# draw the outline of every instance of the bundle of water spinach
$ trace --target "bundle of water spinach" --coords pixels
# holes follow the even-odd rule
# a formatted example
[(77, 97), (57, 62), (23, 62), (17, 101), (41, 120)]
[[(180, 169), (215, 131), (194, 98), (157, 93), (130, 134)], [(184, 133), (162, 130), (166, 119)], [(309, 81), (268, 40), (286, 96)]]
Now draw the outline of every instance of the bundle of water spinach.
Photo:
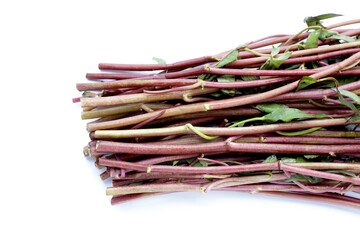
[(158, 62), (151, 64), (129, 64), (99, 63), (100, 73), (89, 73), (85, 76), (89, 81), (75, 85), (82, 95), (72, 100), (82, 106), (81, 118), (86, 119), (90, 138), (89, 142), (84, 148), (84, 155), (94, 159), (97, 167), (104, 170), (100, 177), (104, 180), (111, 178), (112, 186), (107, 187), (106, 193), (112, 196), (112, 205), (160, 194), (170, 194), (175, 192), (194, 191), (205, 193), (211, 191), (236, 191), (294, 198), (360, 208), (360, 138), (360, 132), (357, 127), (360, 122), (360, 67), (360, 29), (348, 27), (360, 23), (360, 19), (340, 22), (326, 27), (322, 22), (339, 14), (325, 14), (305, 18), (306, 27), (297, 33), (286, 35), (274, 35), (246, 43), (222, 53), (170, 63), (158, 58), (152, 58)]

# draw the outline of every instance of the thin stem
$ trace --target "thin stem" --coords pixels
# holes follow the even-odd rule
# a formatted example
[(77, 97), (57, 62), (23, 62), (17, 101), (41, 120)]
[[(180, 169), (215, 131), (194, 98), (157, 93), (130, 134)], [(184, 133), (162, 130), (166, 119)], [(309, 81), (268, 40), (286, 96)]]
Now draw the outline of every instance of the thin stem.
[(120, 74), (116, 73), (111, 74), (107, 73), (87, 73), (86, 76), (87, 79), (90, 80), (108, 79), (117, 79), (119, 80), (124, 79), (137, 78), (141, 76), (142, 75), (137, 74), (133, 74), (123, 73)]
[(246, 136), (239, 139), (235, 140), (235, 142), (242, 142), (275, 143), (281, 143), (312, 144), (360, 144), (360, 139), (348, 138), (325, 137), (321, 137), (301, 136), (295, 136), (291, 135), (291, 137), (289, 136)]
[[(143, 104), (130, 104), (126, 105), (115, 107), (106, 108), (94, 110), (83, 112), (81, 114), (81, 118), (84, 119), (89, 119), (103, 117), (111, 116), (120, 114), (125, 113), (129, 113), (139, 111), (143, 108)], [(150, 103), (146, 105), (155, 110), (171, 107), (172, 105), (168, 104), (154, 103)]]
[[(182, 174), (174, 173), (156, 172), (152, 172), (148, 173), (144, 172), (138, 172), (136, 173), (131, 173), (126, 175), (123, 179), (126, 180), (130, 180), (135, 179), (138, 181), (140, 181), (152, 179), (221, 179), (230, 177), (233, 175), (227, 174), (220, 174), (216, 175), (212, 174)], [(115, 177), (114, 180), (115, 180), (119, 179)]]
[(198, 157), (197, 160), (199, 161), (203, 161), (211, 163), (213, 163), (225, 166), (230, 166), (225, 162), (214, 159), (206, 158), (202, 157)]
[(161, 183), (159, 184), (143, 184), (134, 186), (130, 186), (108, 187), (105, 194), (109, 195), (121, 195), (138, 193), (157, 192), (164, 192), (185, 191), (195, 191), (202, 192), (202, 184), (177, 183)]
[(298, 70), (300, 69), (294, 70), (265, 70), (243, 69), (221, 68), (204, 68), (204, 72), (206, 73), (222, 75), (248, 76), (299, 76), (297, 77), (312, 75), (316, 76), (320, 74), (320, 72), (324, 72), (321, 76), (328, 76), (330, 75), (335, 76), (356, 75), (360, 75), (360, 69), (345, 70), (341, 72), (337, 72), (340, 70), (333, 71), (335, 70), (330, 68), (329, 73), (325, 73), (325, 70), (331, 65), (328, 66), (314, 69)]
[[(227, 187), (217, 190), (239, 191), (248, 191), (252, 193), (255, 193), (271, 191), (279, 191), (283, 192), (287, 191), (296, 192), (308, 192), (309, 190), (313, 192), (332, 192), (337, 193), (344, 194), (344, 188), (342, 187), (336, 186), (336, 187), (329, 185), (310, 185), (306, 186), (307, 190), (301, 187), (291, 184), (280, 184), (268, 183), (265, 183), (261, 184), (256, 184), (246, 185)], [(356, 187), (356, 189), (360, 189), (360, 187)]]
[[(293, 58), (316, 54), (323, 53), (327, 54), (331, 52), (341, 50), (353, 48), (360, 47), (360, 46), (359, 42), (355, 42), (351, 43), (344, 43), (327, 46), (316, 48), (307, 49), (295, 51), (293, 51), (289, 59), (286, 60), (290, 61)], [(228, 68), (234, 68), (245, 67), (251, 65), (264, 63), (268, 58), (266, 57), (255, 57), (257, 58), (245, 59), (237, 60), (227, 65)], [(283, 49), (283, 51), (285, 51), (287, 47), (282, 47), (279, 49)], [(274, 57), (278, 57), (281, 55), (277, 55)]]
[[(246, 184), (249, 184), (248, 180), (245, 180), (244, 182), (244, 177), (234, 177), (232, 178), (227, 178), (215, 181), (211, 183), (207, 184), (207, 185), (205, 188), (205, 193), (209, 192), (211, 189), (216, 188), (226, 187), (235, 186)], [(273, 179), (273, 174), (270, 173), (267, 177), (265, 174), (265, 178), (263, 175), (259, 176), (255, 176), (255, 178), (251, 180), (256, 183), (261, 182), (267, 182), (271, 180), (274, 181), (281, 180), (283, 179)]]
[(229, 152), (245, 152), (260, 153), (281, 154), (279, 153), (286, 154), (327, 154), (332, 155), (350, 153), (355, 153), (360, 151), (360, 144), (344, 145), (326, 145), (304, 144), (284, 144), (262, 143), (238, 143), (230, 142), (227, 144)]
[(203, 82), (203, 80), (199, 79), (197, 82), (191, 85), (184, 86), (180, 87), (173, 88), (161, 90), (153, 91), (144, 90), (144, 93), (153, 94), (160, 94), (172, 92), (177, 91), (181, 91), (194, 89), (200, 86), (204, 87)]
[(325, 172), (309, 169), (301, 168), (302, 167), (291, 166), (280, 161), (279, 164), (281, 170), (283, 170), (291, 172), (310, 176), (328, 179), (338, 181), (348, 182), (359, 185), (360, 183), (360, 178), (358, 177), (353, 177), (345, 176), (338, 174), (331, 173)]
[[(300, 187), (302, 189), (308, 192), (315, 193), (321, 193), (328, 192), (337, 187), (342, 183), (340, 182), (338, 183), (333, 186), (323, 189), (312, 189), (312, 188), (307, 186), (303, 184), (299, 181), (293, 181), (293, 183), (294, 183)], [(284, 172), (288, 177), (289, 178), (291, 178), (291, 174), (286, 171), (283, 170)]]
[[(337, 94), (336, 89), (337, 88), (333, 88), (329, 89), (325, 89), (309, 90), (304, 90), (296, 92), (287, 93), (280, 96), (274, 97), (266, 100), (269, 102), (274, 101), (292, 100), (301, 99), (322, 99), (329, 96), (333, 96)], [(349, 83), (338, 87), (338, 89), (341, 89), (349, 91), (355, 90), (360, 88), (360, 81), (354, 81), (356, 82)]]
[[(193, 89), (194, 86), (199, 87), (199, 86), (213, 88), (244, 88), (260, 86), (282, 82), (286, 81), (295, 80), (297, 77), (278, 77), (276, 78), (271, 78), (258, 80), (248, 81), (226, 82), (215, 82), (203, 81), (201, 82), (197, 79), (171, 79), (161, 80), (163, 79), (155, 80), (128, 80), (108, 82), (90, 83), (79, 83), (79, 89), (90, 90), (111, 89), (121, 87), (125, 83), (129, 86), (136, 86), (134, 85), (143, 86), (166, 86), (170, 87), (177, 86), (184, 86), (168, 89), (156, 91), (150, 91), (150, 93), (163, 93), (176, 91)], [(145, 93), (149, 93), (149, 91), (144, 91)]]
[(177, 116), (160, 119), (154, 122), (154, 125), (161, 125), (182, 120), (195, 119), (211, 117), (223, 118), (228, 117), (237, 117), (242, 116), (240, 117), (251, 116), (259, 116), (262, 112), (254, 108), (230, 108), (228, 109), (224, 109), (214, 110), (206, 112), (193, 113), (180, 115)]
[(308, 56), (302, 57), (295, 57), (287, 59), (281, 64), (283, 65), (292, 64), (301, 63), (305, 62), (318, 61), (329, 58), (343, 55), (352, 54), (360, 51), (360, 49), (358, 48), (349, 48), (351, 49), (346, 49), (335, 51), (328, 52), (326, 53)]
[(111, 205), (115, 205), (128, 202), (131, 201), (148, 197), (155, 196), (163, 194), (166, 194), (165, 193), (160, 193), (162, 192), (158, 193), (142, 193), (132, 194), (116, 196), (113, 196), (111, 200)]
[(243, 172), (260, 171), (264, 171), (279, 170), (278, 162), (266, 163), (252, 164), (240, 165), (222, 166), (200, 167), (189, 167), (161, 165), (154, 165), (150, 166), (122, 161), (110, 160), (112, 159), (99, 158), (99, 163), (105, 166), (119, 168), (124, 168), (143, 172), (147, 172), (149, 168), (152, 172), (158, 172), (169, 173), (167, 172), (186, 174), (227, 174)]
[(158, 101), (169, 100), (182, 99), (184, 94), (188, 94), (191, 96), (201, 95), (211, 93), (218, 91), (218, 89), (210, 88), (198, 89), (182, 91), (160, 94), (152, 94), (142, 93), (125, 95), (96, 98), (82, 98), (81, 103), (82, 107), (89, 107), (87, 106), (97, 107), (110, 106), (127, 104), (147, 102), (154, 102)]
[(204, 64), (209, 62), (213, 62), (216, 60), (211, 56), (202, 56), (204, 57), (195, 58), (168, 64), (122, 64), (104, 63), (100, 63), (99, 65), (99, 69), (104, 70), (118, 70), (139, 71), (146, 71), (163, 70), (167, 70), (174, 69), (179, 70), (187, 68)]
[(89, 83), (78, 83), (76, 84), (76, 88), (80, 91), (94, 90), (109, 89), (114, 89), (132, 87), (148, 87), (159, 86), (163, 87), (172, 86), (182, 86), (197, 83), (198, 79), (190, 79), (182, 78), (180, 79), (156, 79), (138, 80), (134, 80), (128, 79), (130, 80), (112, 81), (103, 82)]
[(131, 127), (131, 129), (137, 129), (141, 128), (147, 124), (157, 119), (166, 112), (164, 111), (166, 110), (162, 110), (162, 111), (157, 114), (157, 115), (142, 122), (135, 125), (136, 126)]
[(182, 126), (188, 124), (190, 124), (194, 126), (201, 126), (199, 125), (204, 124), (216, 121), (223, 118), (219, 117), (205, 117), (203, 118), (195, 118), (187, 120), (176, 122), (168, 125), (164, 125), (164, 127), (169, 127)]
[(287, 192), (275, 192), (268, 191), (264, 192), (260, 192), (259, 194), (273, 196), (280, 197), (284, 197), (298, 199), (311, 201), (315, 201), (324, 203), (333, 204), (360, 209), (360, 204), (355, 202), (333, 198), (321, 196), (310, 194), (303, 194)]
[(328, 137), (337, 137), (352, 138), (356, 138), (360, 137), (360, 131), (327, 131), (319, 130), (321, 131), (317, 131), (310, 133), (304, 134), (307, 136)]
[[(145, 184), (133, 186), (127, 186), (111, 187), (107, 188), (106, 195), (120, 195), (137, 193), (154, 192), (168, 192), (189, 191), (193, 191), (204, 192), (208, 185), (209, 184), (200, 184), (178, 183), (164, 183), (160, 184)], [(217, 186), (213, 189), (218, 189), (224, 187), (234, 186), (252, 183), (256, 183), (266, 181), (266, 177), (268, 180), (268, 175), (260, 175), (256, 176), (249, 176), (239, 177), (228, 179), (231, 181), (220, 182), (222, 183)], [(287, 178), (284, 174), (277, 174), (272, 177), (276, 180), (283, 180)]]
[(357, 24), (355, 23), (360, 23), (360, 19), (352, 19), (354, 20), (343, 21), (345, 22), (336, 23), (325, 28), (327, 29), (331, 29), (344, 26), (346, 25)]
[[(344, 125), (348, 124), (348, 118), (336, 118), (332, 119), (328, 119), (310, 120), (287, 123), (279, 123), (263, 125), (253, 126), (249, 126), (233, 128), (221, 127), (195, 127), (201, 132), (209, 136), (227, 136), (246, 135), (261, 134), (279, 131), (294, 130), (305, 129), (317, 127), (326, 127)], [(95, 130), (95, 138), (123, 138), (146, 137), (166, 136), (173, 135), (184, 135), (194, 133), (190, 129), (184, 126), (177, 126), (179, 127), (159, 128), (144, 129), (126, 130)], [(352, 124), (360, 123), (360, 121), (357, 121)]]

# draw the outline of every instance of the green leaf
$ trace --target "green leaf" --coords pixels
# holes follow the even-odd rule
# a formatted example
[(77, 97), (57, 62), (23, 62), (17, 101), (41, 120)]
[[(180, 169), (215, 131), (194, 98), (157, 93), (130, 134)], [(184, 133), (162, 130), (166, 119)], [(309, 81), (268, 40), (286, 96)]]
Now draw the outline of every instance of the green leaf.
[(233, 75), (222, 75), (218, 77), (217, 76), (217, 81), (220, 82), (235, 82), (235, 76)]
[(284, 62), (283, 60), (279, 60), (275, 58), (271, 57), (260, 67), (260, 71), (261, 70), (276, 69), (280, 67), (280, 65)]
[(173, 162), (173, 166), (174, 166), (180, 161), (178, 160), (174, 160)]
[(151, 59), (154, 60), (159, 64), (166, 64), (166, 61), (160, 58), (154, 57)]
[(296, 90), (296, 91), (312, 86), (312, 88), (327, 88), (333, 86), (337, 86), (338, 84), (338, 80), (332, 77), (328, 77), (317, 80), (312, 78), (308, 76), (304, 76), (300, 81)]
[(272, 58), (269, 58), (260, 68), (260, 70), (265, 70), (272, 69), (272, 63), (271, 62)]
[(301, 181), (310, 182), (312, 184), (318, 183), (324, 180), (324, 179), (316, 177), (309, 176), (300, 174), (296, 174), (292, 175), (288, 180), (286, 180), (287, 182), (296, 181)]
[(270, 60), (270, 68), (273, 69), (278, 69), (281, 65), (281, 64), (285, 62), (284, 60), (274, 59), (276, 58)]
[(291, 56), (292, 52), (290, 51), (287, 52), (283, 54), (276, 58), (273, 57), (278, 54), (280, 50), (280, 48), (275, 48), (273, 45), (273, 49), (271, 55), (267, 60), (260, 68), (262, 70), (271, 69), (275, 69), (279, 68), (282, 63)]
[(269, 113), (261, 117), (257, 117), (244, 120), (237, 122), (228, 127), (242, 126), (246, 123), (256, 121), (266, 121), (275, 122), (279, 121), (288, 122), (292, 121), (293, 119), (306, 118), (320, 118), (329, 117), (329, 116), (325, 114), (321, 114), (309, 115), (296, 108), (289, 108), (285, 105), (281, 104), (269, 103), (271, 104), (259, 104), (255, 107), (261, 110), (262, 111), (267, 112)]
[[(346, 77), (341, 77), (337, 78), (338, 82), (338, 86), (340, 86), (354, 82), (358, 80), (358, 77), (356, 76), (344, 76)], [(329, 83), (321, 86), (324, 88), (332, 88), (336, 87), (336, 86), (335, 82), (331, 81), (333, 82), (329, 82)]]
[(269, 156), (261, 163), (268, 163), (277, 161), (277, 159), (276, 154), (275, 156), (274, 154)]
[(287, 157), (285, 157), (281, 158), (281, 161), (285, 162), (283, 163), (296, 162), (307, 162), (303, 157), (299, 156), (295, 158)]
[(320, 40), (323, 41), (332, 36), (338, 34), (338, 32), (328, 30), (324, 29), (321, 29), (319, 37)]
[(264, 112), (269, 113), (270, 113), (278, 109), (282, 108), (286, 108), (287, 106), (283, 104), (271, 103), (263, 103), (265, 104), (260, 104), (256, 105), (256, 108)]
[(284, 157), (280, 159), (282, 160), (281, 161), (285, 163), (293, 163), (297, 161), (295, 160), (297, 159), (288, 157)]
[(314, 17), (318, 20), (318, 21), (331, 18), (339, 16), (342, 16), (342, 14), (339, 14), (330, 13), (326, 14), (322, 14)]
[(347, 123), (355, 122), (356, 121), (360, 121), (360, 114), (356, 114), (356, 115), (350, 118)]
[(303, 156), (307, 159), (313, 159), (318, 157), (320, 155), (305, 155)]
[[(192, 166), (197, 167), (204, 167), (208, 166), (208, 163), (206, 161), (200, 160), (198, 161)], [(184, 160), (189, 164), (191, 164), (194, 160), (195, 162), (197, 158), (191, 158)]]
[(209, 165), (208, 164), (206, 161), (200, 160), (199, 159), (199, 164), (200, 162), (201, 166), (205, 167)]
[(184, 160), (189, 164), (191, 164), (194, 160), (195, 162), (196, 158), (191, 158)]
[(360, 120), (360, 113), (356, 106), (352, 103), (344, 99), (341, 93), (340, 94), (340, 90), (336, 88), (337, 93), (339, 101), (346, 106), (350, 108), (350, 109), (354, 111), (355, 115), (348, 120), (347, 123), (349, 123)]
[(211, 81), (217, 77), (217, 75), (215, 74), (203, 74), (199, 76), (198, 79), (204, 80)]
[(257, 80), (260, 78), (257, 76), (240, 76), (242, 80), (247, 81)]
[(85, 98), (89, 97), (93, 97), (91, 92), (89, 91), (85, 91), (82, 93), (82, 97)]
[(280, 48), (278, 47), (272, 46), (272, 52), (270, 54), (271, 56), (275, 56), (276, 55), (280, 52)]
[[(235, 82), (235, 76), (233, 75), (223, 75), (217, 78), (218, 83), (219, 82)], [(227, 95), (234, 96), (236, 91), (236, 89), (235, 88), (227, 89), (223, 88), (222, 87), (221, 92)]]
[(288, 182), (295, 181), (307, 181), (307, 179), (305, 175), (299, 174), (295, 174), (293, 175), (287, 180)]
[(264, 116), (264, 117), (266, 120), (274, 122), (278, 121), (289, 122), (293, 120), (293, 119), (306, 118), (319, 118), (330, 117), (327, 115), (323, 114), (309, 115), (304, 112), (301, 111), (301, 110), (294, 108), (280, 108), (282, 109), (277, 109), (270, 113)]
[(343, 76), (345, 77), (341, 78), (338, 79), (339, 85), (340, 86), (350, 83), (354, 82), (360, 79), (359, 78), (358, 76)]
[(225, 94), (225, 95), (234, 96), (236, 92), (235, 88), (229, 89), (223, 89), (225, 88), (221, 89), (221, 92)]
[(317, 82), (317, 80), (311, 77), (307, 76), (303, 76), (299, 83), (297, 88), (296, 91), (300, 90), (309, 86), (310, 85), (311, 85)]
[(309, 35), (305, 44), (305, 49), (317, 48), (318, 46), (318, 42), (317, 44), (320, 35), (321, 29), (317, 29), (319, 30), (316, 30), (310, 33), (310, 35)]
[(325, 172), (340, 174), (352, 177), (358, 177), (356, 174), (350, 171), (344, 170), (326, 170)]
[(220, 68), (236, 60), (237, 60), (237, 59), (239, 52), (237, 49), (232, 50), (229, 54), (228, 54), (219, 62), (217, 63), (215, 67), (218, 68)]
[(130, 183), (125, 185), (124, 186), (140, 185), (144, 183), (144, 181), (141, 181), (139, 182)]
[(346, 90), (338, 89), (338, 91), (339, 91), (341, 95), (351, 98), (352, 100), (358, 104), (360, 104), (360, 97), (354, 93)]
[(193, 165), (195, 167), (204, 167), (208, 166), (208, 163), (206, 161), (200, 160)]
[(339, 89), (336, 89), (336, 90), (338, 94), (338, 98), (341, 103), (348, 107), (352, 110), (357, 114), (360, 114), (358, 109), (356, 108), (354, 104), (344, 99)]
[(308, 161), (304, 158), (300, 156), (299, 155), (296, 159), (296, 162), (306, 162)]
[(291, 56), (292, 52), (293, 51), (290, 51), (286, 52), (275, 59), (280, 60), (285, 60), (289, 58)]
[(333, 39), (342, 40), (348, 42), (352, 42), (356, 41), (355, 39), (349, 36), (341, 35), (335, 35), (328, 38)]
[(339, 16), (343, 16), (341, 14), (327, 13), (329, 14), (324, 14), (316, 16), (309, 16), (304, 19), (304, 21), (309, 27), (311, 26), (315, 26), (317, 25), (322, 26), (321, 21), (322, 20)]
[(218, 98), (222, 96), (222, 93), (218, 92), (214, 92), (216, 93), (212, 93), (209, 95), (215, 98)]

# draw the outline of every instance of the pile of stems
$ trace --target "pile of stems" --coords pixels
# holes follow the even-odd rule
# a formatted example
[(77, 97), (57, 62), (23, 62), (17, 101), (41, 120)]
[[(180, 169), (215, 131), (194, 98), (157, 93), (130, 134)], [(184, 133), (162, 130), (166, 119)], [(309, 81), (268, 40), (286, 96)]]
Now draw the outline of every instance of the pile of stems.
[(360, 208), (360, 198), (355, 194), (360, 193), (360, 131), (356, 130), (360, 122), (360, 66), (360, 29), (348, 27), (360, 22), (360, 18), (325, 27), (319, 21), (294, 35), (274, 35), (243, 44), (236, 48), (221, 53), (167, 64), (161, 58), (157, 64), (124, 64), (100, 63), (99, 68), (103, 73), (86, 73), (87, 82), (75, 85), (83, 95), (72, 100), (82, 105), (81, 118), (87, 120), (90, 141), (83, 149), (85, 156), (93, 158), (97, 167), (104, 170), (100, 179), (111, 179), (112, 184), (105, 193), (112, 196), (111, 204), (118, 204), (145, 197), (188, 191), (207, 193), (211, 190), (245, 192), (316, 201), (356, 208)]

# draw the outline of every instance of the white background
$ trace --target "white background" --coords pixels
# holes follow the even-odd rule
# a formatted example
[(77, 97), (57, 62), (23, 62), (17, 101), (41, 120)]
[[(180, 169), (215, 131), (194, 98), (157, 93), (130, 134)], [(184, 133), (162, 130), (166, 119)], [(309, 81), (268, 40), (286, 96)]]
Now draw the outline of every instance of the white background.
[(105, 196), (105, 189), (109, 184), (100, 180), (99, 172), (90, 161), (82, 156), (82, 148), (88, 141), (85, 122), (80, 120), (80, 106), (72, 103), (71, 99), (80, 95), (75, 88), (76, 82), (86, 82), (85, 73), (98, 72), (97, 64), (101, 62), (128, 63), (153, 63), (152, 56), (163, 58), (169, 62), (218, 53), (255, 39), (274, 34), (294, 34), (305, 27), (303, 20), (305, 16), (334, 12), (345, 16), (324, 22), (325, 25), (358, 17), (359, 1), (351, 1), (194, 1), (32, 1), (4, 1), (0, 2), (1, 134), (1, 158), (0, 239), (105, 239), (261, 239), (299, 239), (319, 237), (329, 239), (353, 237), (347, 239), (358, 239), (360, 211), (315, 203), (236, 193), (212, 192), (206, 195), (198, 193), (181, 193), (150, 198), (115, 206), (110, 206), (110, 197)]

